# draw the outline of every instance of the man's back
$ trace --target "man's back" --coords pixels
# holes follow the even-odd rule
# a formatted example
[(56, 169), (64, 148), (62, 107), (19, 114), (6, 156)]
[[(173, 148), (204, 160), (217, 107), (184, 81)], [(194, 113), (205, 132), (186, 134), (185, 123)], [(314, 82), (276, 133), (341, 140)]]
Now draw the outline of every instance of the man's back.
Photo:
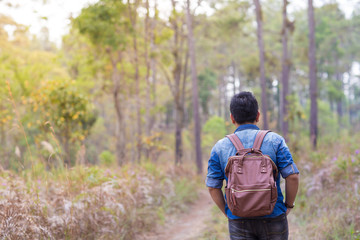
[[(224, 138), (218, 141), (212, 149), (208, 164), (208, 172), (206, 180), (206, 184), (213, 200), (226, 217), (229, 219), (229, 231), (231, 240), (250, 239), (288, 239), (288, 229), (287, 216), (293, 207), (298, 188), (298, 175), (299, 171), (293, 161), (292, 157), (283, 137), (270, 131), (264, 138), (261, 148), (262, 153), (269, 156), (276, 165), (280, 174), (276, 177), (276, 181), (278, 196), (274, 209), (271, 214), (254, 218), (241, 218), (233, 214), (228, 207), (221, 189), (225, 178), (227, 185), (228, 181), (225, 175), (225, 168), (229, 158), (235, 155), (237, 151), (235, 147), (228, 138)], [(249, 92), (242, 92), (233, 96), (230, 105), (230, 117), (232, 122), (237, 128), (235, 133), (239, 138), (245, 148), (252, 148), (259, 129), (255, 124), (259, 122), (260, 114), (257, 101), (253, 94)], [(285, 188), (286, 196), (285, 203), (280, 186), (280, 175), (285, 179)], [(238, 212), (245, 211), (245, 207)], [(241, 209), (241, 206), (236, 207)]]
[[(264, 139), (261, 148), (262, 153), (269, 156), (274, 162), (283, 178), (285, 178), (290, 175), (298, 172), (297, 168), (293, 161), (292, 157), (284, 140), (281, 136), (273, 132), (269, 132)], [(208, 187), (221, 188), (223, 180), (227, 180), (224, 171), (229, 157), (236, 155), (236, 149), (235, 147), (228, 138), (225, 137), (218, 141), (213, 148), (209, 162), (209, 168), (206, 182)], [(235, 133), (239, 138), (245, 148), (251, 148), (253, 144), (259, 129), (256, 125), (248, 124), (239, 126), (236, 130)], [(276, 182), (278, 189), (278, 198), (273, 213), (264, 217), (276, 217), (286, 212), (286, 208), (283, 201), (284, 200), (280, 186), (280, 175), (278, 175)], [(233, 215), (229, 210), (226, 203), (226, 208), (225, 208), (227, 216), (231, 219), (239, 219), (240, 217)]]

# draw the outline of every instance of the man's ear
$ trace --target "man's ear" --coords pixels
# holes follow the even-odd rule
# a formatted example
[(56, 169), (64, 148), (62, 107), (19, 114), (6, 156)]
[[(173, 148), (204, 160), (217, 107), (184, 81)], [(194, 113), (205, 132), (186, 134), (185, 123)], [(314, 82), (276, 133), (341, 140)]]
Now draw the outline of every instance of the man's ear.
[(260, 114), (261, 116), (260, 111), (258, 111), (256, 119), (256, 122), (259, 122), (260, 118)]
[(233, 124), (236, 124), (236, 122), (232, 114), (230, 112), (230, 117)]

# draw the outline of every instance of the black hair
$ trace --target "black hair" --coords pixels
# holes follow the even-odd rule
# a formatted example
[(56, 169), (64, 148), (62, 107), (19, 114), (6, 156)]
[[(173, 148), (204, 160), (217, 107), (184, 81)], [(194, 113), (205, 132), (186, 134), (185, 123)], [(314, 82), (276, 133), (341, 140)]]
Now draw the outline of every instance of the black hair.
[(251, 123), (255, 122), (258, 112), (258, 103), (253, 93), (244, 91), (234, 95), (231, 100), (230, 107), (230, 111), (233, 116), (237, 124)]

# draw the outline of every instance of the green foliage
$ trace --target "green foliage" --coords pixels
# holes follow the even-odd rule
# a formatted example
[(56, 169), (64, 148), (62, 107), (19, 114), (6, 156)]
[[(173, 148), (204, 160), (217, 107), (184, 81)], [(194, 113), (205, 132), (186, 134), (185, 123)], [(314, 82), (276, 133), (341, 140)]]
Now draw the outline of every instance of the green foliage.
[(123, 50), (129, 40), (126, 34), (122, 33), (130, 31), (130, 20), (125, 16), (126, 10), (126, 5), (122, 1), (110, 0), (103, 0), (99, 2), (88, 7), (83, 9), (79, 17), (77, 17), (74, 21), (75, 26), (79, 29), (80, 33), (88, 35), (91, 41), (96, 45), (107, 47), (109, 47), (114, 50)]
[[(329, 103), (325, 101), (319, 100), (318, 101), (318, 117), (319, 125), (318, 123), (319, 131), (319, 136), (324, 137), (329, 136), (333, 136), (337, 135), (339, 128), (339, 127), (336, 115), (331, 109)], [(308, 121), (310, 114), (310, 102), (308, 101), (306, 108), (306, 118)]]
[(302, 128), (304, 127), (304, 121), (307, 117), (306, 118), (305, 112), (299, 101), (299, 97), (297, 95), (293, 94), (287, 97), (288, 105), (288, 115), (286, 120), (289, 122), (290, 126), (291, 132), (301, 132)]
[(326, 102), (319, 100), (318, 103), (319, 113), (318, 111), (319, 119), (319, 129), (320, 135), (328, 135), (326, 134), (336, 135), (337, 131), (339, 128), (338, 122), (335, 113), (332, 112), (329, 104)]
[(217, 141), (223, 138), (227, 133), (226, 124), (224, 119), (220, 117), (216, 116), (213, 116), (204, 124), (203, 129), (203, 139), (202, 143), (203, 147), (208, 147), (206, 148), (212, 147), (215, 143)]
[(214, 139), (220, 139), (225, 136), (227, 132), (225, 122), (223, 118), (216, 116), (214, 116), (208, 120), (204, 125), (203, 128), (203, 132), (207, 134), (211, 134), (211, 137), (212, 135)]
[(156, 177), (160, 177), (161, 175), (161, 171), (158, 166), (150, 161), (145, 161), (141, 163), (141, 166), (150, 174)]
[(33, 119), (33, 124), (46, 131), (47, 131), (43, 124), (49, 125), (48, 131), (51, 133), (53, 130), (55, 136), (59, 137), (65, 152), (65, 158), (69, 160), (70, 156), (74, 158), (73, 146), (82, 142), (90, 132), (90, 130), (96, 120), (96, 113), (89, 99), (79, 92), (70, 81), (63, 80), (61, 81), (49, 81), (42, 83), (38, 89), (32, 93), (30, 101), (32, 106), (33, 116), (37, 116), (39, 119)]
[(325, 85), (327, 89), (329, 97), (329, 99), (336, 101), (340, 101), (340, 100), (344, 99), (345, 96), (343, 91), (342, 90), (342, 83), (339, 81), (334, 80), (330, 80), (326, 82)]
[[(63, 81), (50, 81), (43, 84), (33, 96), (33, 111), (36, 112), (39, 110), (47, 116), (49, 121), (54, 123), (59, 132), (63, 132), (67, 130), (73, 133), (77, 131), (82, 131), (86, 133), (94, 123), (96, 119), (95, 113), (93, 111), (93, 107), (90, 103), (89, 99), (83, 95), (79, 93), (77, 89), (68, 81), (61, 80)], [(85, 138), (80, 136), (82, 141)]]
[(188, 179), (182, 179), (179, 181), (175, 182), (175, 187), (176, 199), (178, 202), (188, 204), (194, 202), (197, 198), (196, 184), (190, 184), (189, 183)]
[(210, 100), (212, 96), (212, 90), (216, 88), (216, 83), (217, 77), (215, 73), (208, 69), (204, 69), (206, 70), (200, 74), (199, 74), (198, 78), (199, 82), (199, 96), (201, 105), (204, 112), (204, 114), (208, 115), (209, 111), (209, 109), (208, 105)]
[(100, 164), (106, 166), (110, 166), (114, 165), (115, 161), (115, 157), (114, 154), (107, 150), (106, 150), (102, 152), (99, 157), (100, 161)]

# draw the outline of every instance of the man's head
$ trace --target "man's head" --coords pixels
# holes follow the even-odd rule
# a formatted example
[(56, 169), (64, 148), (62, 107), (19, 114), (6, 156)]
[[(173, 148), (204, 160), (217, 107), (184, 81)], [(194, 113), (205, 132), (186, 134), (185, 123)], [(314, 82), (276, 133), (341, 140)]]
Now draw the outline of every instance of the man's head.
[(250, 92), (240, 92), (232, 97), (230, 105), (231, 118), (234, 124), (239, 124), (239, 125), (247, 123), (254, 123), (258, 121), (259, 119), (260, 114), (258, 110), (258, 103), (254, 95)]

